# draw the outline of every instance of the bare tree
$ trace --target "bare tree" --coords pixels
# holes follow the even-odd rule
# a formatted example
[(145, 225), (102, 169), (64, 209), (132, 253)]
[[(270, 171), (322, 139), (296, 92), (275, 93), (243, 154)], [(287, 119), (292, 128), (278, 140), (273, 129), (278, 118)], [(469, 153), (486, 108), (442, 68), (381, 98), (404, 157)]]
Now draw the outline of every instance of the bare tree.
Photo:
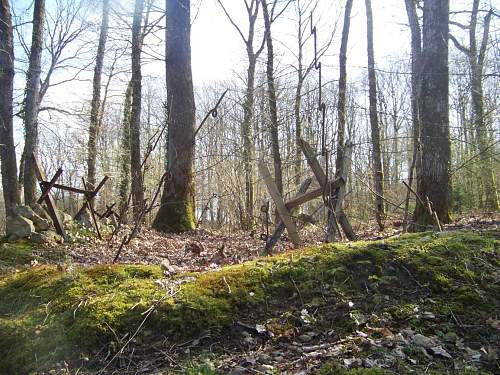
[(168, 176), (166, 180), (161, 201), (161, 206), (153, 224), (154, 228), (164, 232), (184, 232), (195, 228), (194, 164), (195, 139), (195, 107), (192, 76), (190, 39), (191, 31), (190, 8), (190, 0), (166, 0), (166, 53), (165, 57), (166, 67), (167, 100), (168, 116)]
[(375, 192), (375, 210), (376, 220), (380, 230), (384, 230), (384, 218), (385, 214), (384, 203), (384, 190), (383, 181), (384, 177), (383, 173), (381, 156), (380, 133), (377, 109), (377, 84), (375, 68), (373, 33), (373, 20), (371, 0), (365, 0), (367, 24), (367, 43), (368, 65), (369, 97), (369, 106), (371, 130), (372, 149), (373, 169), (373, 176)]
[(274, 50), (271, 29), (272, 17), (276, 4), (276, 0), (273, 2), (271, 12), (269, 12), (268, 5), (266, 0), (262, 0), (262, 4), (265, 28), (265, 34), (267, 49), (267, 57), (266, 72), (267, 78), (269, 110), (270, 114), (270, 124), (271, 146), (274, 168), (274, 179), (277, 187), (280, 194), (283, 195), (283, 187), (282, 164), (279, 141), (279, 128), (277, 108), (277, 101), (276, 88), (274, 76)]
[(133, 20), (132, 31), (132, 101), (130, 121), (130, 140), (131, 162), (131, 187), (134, 219), (138, 221), (141, 216), (144, 205), (144, 196), (143, 179), (141, 167), (141, 159), (140, 129), (141, 119), (142, 85), (141, 62), (142, 36), (142, 24), (144, 5), (144, 0), (136, 0)]
[(484, 17), (483, 22), (483, 31), (481, 39), (478, 44), (477, 35), (478, 19), (480, 0), (474, 0), (471, 13), (471, 17), (469, 25), (465, 25), (455, 22), (453, 24), (467, 30), (469, 34), (469, 46), (467, 47), (462, 44), (454, 37), (449, 35), (454, 44), (460, 51), (464, 53), (468, 60), (470, 73), (470, 83), (473, 111), (473, 120), (476, 133), (478, 150), (480, 155), (481, 165), (481, 180), (484, 193), (484, 209), (494, 211), (498, 210), (499, 205), (495, 180), (493, 171), (492, 158), (493, 149), (490, 146), (491, 142), (488, 136), (488, 127), (485, 117), (483, 87), (483, 78), (491, 18), (493, 14), (493, 10), (488, 11)]
[(422, 147), (421, 154), (421, 162), (417, 172), (417, 193), (421, 199), (417, 201), (415, 216), (417, 224), (424, 225), (433, 223), (433, 219), (424, 204), (427, 198), (432, 202), (433, 208), (442, 224), (450, 222), (451, 196), (451, 180), (450, 175), (451, 149), (449, 131), (448, 98), (448, 83), (449, 79), (448, 56), (449, 24), (449, 0), (424, 0), (422, 64), (421, 97), (421, 108), (420, 115), (421, 131), (420, 138)]
[(99, 133), (99, 123), (100, 113), (104, 110), (101, 106), (101, 80), (104, 57), (106, 43), (109, 25), (109, 0), (103, 0), (102, 7), (102, 16), (100, 34), (96, 58), (93, 81), (93, 93), (91, 107), (89, 133), (87, 157), (87, 180), (89, 188), (93, 190), (96, 180), (96, 167), (97, 145), (97, 140)]
[(257, 60), (265, 45), (265, 36), (257, 50), (255, 51), (254, 42), (256, 31), (256, 24), (261, 3), (261, 0), (244, 0), (248, 18), (248, 32), (246, 37), (240, 28), (234, 21), (224, 6), (221, 0), (217, 0), (230, 22), (237, 31), (245, 45), (247, 54), (248, 62), (246, 86), (246, 92), (243, 106), (244, 110), (244, 117), (242, 125), (243, 151), (243, 159), (245, 175), (245, 220), (243, 224), (246, 229), (253, 227), (254, 223), (254, 205), (255, 195), (254, 190), (255, 160), (255, 153), (253, 137), (254, 103), (255, 75)]
[[(417, 13), (416, 4), (416, 0), (405, 0), (406, 10), (408, 18), (411, 35), (411, 64), (412, 68), (411, 85), (412, 126), (413, 142), (413, 151), (411, 164), (409, 168), (408, 186), (412, 187), (414, 178), (415, 169), (419, 164), (420, 160), (418, 156), (420, 145), (420, 117), (421, 103), (420, 99), (421, 95), (421, 78), (422, 40), (421, 29)], [(404, 225), (406, 230), (408, 224), (409, 203), (411, 191), (408, 188), (406, 195), (405, 204)]]
[[(347, 172), (343, 170), (345, 166), (345, 137), (347, 117), (346, 103), (347, 85), (347, 50), (350, 25), (350, 16), (353, 4), (353, 0), (346, 0), (344, 19), (339, 57), (340, 69), (338, 92), (337, 115), (338, 119), (337, 140), (336, 171), (335, 177), (344, 176)], [(352, 229), (348, 223), (341, 207), (336, 207), (339, 203), (336, 199), (332, 199), (333, 203), (328, 215), (327, 234), (327, 241), (332, 242), (335, 238), (335, 218), (350, 238), (355, 237)], [(337, 213), (340, 215), (336, 218)]]
[(9, 0), (1, 0), (0, 7), (0, 33), (2, 36), (0, 40), (0, 93), (1, 91), (0, 100), (0, 154), (2, 185), (6, 214), (7, 216), (13, 215), (15, 206), (20, 203), (20, 199), (17, 181), (17, 170), (16, 157), (13, 133), (13, 96), (14, 62), (13, 33), (11, 14), (10, 11)]
[(38, 116), (40, 101), (40, 86), (41, 64), (43, 41), (43, 33), (45, 13), (45, 0), (34, 0), (33, 19), (32, 42), (30, 52), (25, 95), (24, 108), (25, 143), (24, 148), (24, 196), (25, 204), (31, 204), (35, 202), (36, 188), (36, 182), (34, 162), (31, 155), (37, 152), (38, 138)]
[(120, 165), (118, 189), (119, 197), (119, 206), (120, 216), (122, 217), (122, 221), (126, 222), (127, 217), (126, 213), (128, 209), (128, 198), (130, 190), (130, 185), (131, 181), (130, 174), (131, 155), (130, 150), (130, 120), (131, 112), (132, 90), (132, 81), (129, 81), (125, 94), (123, 109), (123, 113), (122, 126), (120, 130)]

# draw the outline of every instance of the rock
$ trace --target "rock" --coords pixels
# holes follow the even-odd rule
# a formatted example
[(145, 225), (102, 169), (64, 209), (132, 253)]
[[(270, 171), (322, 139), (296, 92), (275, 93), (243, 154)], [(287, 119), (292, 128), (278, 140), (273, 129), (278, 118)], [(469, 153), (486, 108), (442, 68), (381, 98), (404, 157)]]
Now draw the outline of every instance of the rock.
[(445, 358), (452, 359), (452, 356), (441, 346), (434, 346), (436, 347), (432, 347), (429, 349), (431, 353), (432, 353), (436, 356), (440, 356)]
[(162, 272), (167, 277), (180, 272), (180, 268), (174, 265), (171, 265), (169, 260), (164, 258), (160, 264), (160, 265)]
[(64, 242), (62, 237), (56, 233), (52, 231), (46, 231), (41, 233), (35, 232), (31, 233), (31, 238), (30, 238), (32, 242), (42, 244), (53, 244), (62, 243)]
[(17, 215), (22, 216), (30, 220), (32, 220), (35, 214), (35, 212), (29, 206), (21, 205), (22, 206), (17, 206), (14, 210), (14, 211)]
[(298, 338), (300, 341), (306, 343), (311, 341), (312, 339), (312, 337), (311, 336), (307, 334), (302, 334), (304, 335), (300, 335)]
[(412, 337), (413, 345), (427, 349), (428, 349), (434, 346), (435, 346), (435, 342), (430, 338), (420, 334), (416, 334)]
[(51, 219), (49, 215), (45, 209), (39, 204), (37, 203), (35, 203), (31, 205), (32, 210), (39, 216), (44, 219), (49, 221), (50, 223)]
[[(16, 214), (32, 221), (35, 227), (35, 230), (39, 232), (42, 231), (48, 230), (50, 226), (50, 221), (37, 213), (29, 206), (19, 206), (14, 209)], [(39, 209), (43, 210), (40, 205)]]
[(85, 210), (77, 219), (76, 221), (85, 228), (91, 228), (93, 227), (92, 220), (90, 213), (89, 214), (88, 210)]
[(36, 231), (40, 232), (41, 231), (45, 231), (49, 229), (50, 227), (50, 222), (36, 214), (34, 215), (33, 221)]
[(247, 369), (241, 366), (237, 366), (230, 370), (229, 375), (243, 375), (247, 374)]
[(273, 366), (264, 364), (264, 365), (259, 366), (255, 369), (260, 373), (269, 374), (271, 374), (274, 372), (274, 368)]
[(259, 362), (264, 364), (268, 364), (272, 363), (272, 359), (268, 354), (264, 353), (260, 353), (258, 356), (258, 360)]
[(431, 312), (423, 312), (422, 314), (422, 318), (425, 319), (430, 320), (435, 319), (435, 315)]
[(254, 348), (257, 344), (256, 340), (252, 337), (245, 337), (242, 341), (244, 345), (249, 347), (250, 348)]
[(15, 216), (8, 216), (6, 219), (6, 232), (8, 236), (13, 236), (19, 239), (24, 238), (28, 238), (32, 232), (35, 232), (35, 228), (32, 221), (22, 216), (17, 215)]

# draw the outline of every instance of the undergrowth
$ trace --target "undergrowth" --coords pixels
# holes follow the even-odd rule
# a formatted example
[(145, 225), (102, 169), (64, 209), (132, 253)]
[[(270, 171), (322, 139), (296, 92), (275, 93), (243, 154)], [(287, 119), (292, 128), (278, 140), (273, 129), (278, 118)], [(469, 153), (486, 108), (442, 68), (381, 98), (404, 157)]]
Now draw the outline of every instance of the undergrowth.
[[(224, 268), (219, 271), (165, 278), (157, 266), (135, 265), (98, 266), (82, 269), (66, 269), (51, 265), (42, 265), (0, 277), (0, 373), (21, 374), (49, 369), (63, 360), (77, 367), (99, 368), (98, 352), (104, 350), (117, 351), (148, 315), (134, 343), (145, 345), (162, 343), (164, 336), (171, 342), (192, 337), (207, 329), (226, 326), (239, 319), (254, 320), (273, 317), (289, 309), (291, 305), (314, 306), (336, 315), (334, 321), (339, 332), (351, 332), (355, 327), (355, 313), (364, 314), (376, 312), (389, 315), (397, 322), (409, 323), (423, 333), (437, 328), (411, 319), (416, 301), (438, 316), (440, 329), (444, 330), (458, 318), (464, 325), (474, 322), (476, 327), (467, 332), (478, 340), (492, 334), (483, 323), (499, 311), (499, 231), (492, 231), (479, 234), (470, 232), (430, 233), (405, 235), (391, 240), (328, 245), (300, 250)], [(347, 303), (353, 301), (354, 309), (348, 312)]]

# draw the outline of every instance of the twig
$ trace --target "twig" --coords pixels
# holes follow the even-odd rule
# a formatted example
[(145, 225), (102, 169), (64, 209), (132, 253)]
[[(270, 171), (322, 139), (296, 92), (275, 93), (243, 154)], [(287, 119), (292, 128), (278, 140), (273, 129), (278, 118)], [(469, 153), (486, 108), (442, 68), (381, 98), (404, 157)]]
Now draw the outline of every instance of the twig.
[(231, 288), (226, 279), (224, 275), (223, 278), (223, 280), (228, 290), (229, 295), (230, 294), (232, 293)]
[(302, 305), (304, 305), (304, 302), (300, 291), (296, 283), (295, 284), (295, 280), (290, 276), (290, 280), (291, 280), (297, 292)]

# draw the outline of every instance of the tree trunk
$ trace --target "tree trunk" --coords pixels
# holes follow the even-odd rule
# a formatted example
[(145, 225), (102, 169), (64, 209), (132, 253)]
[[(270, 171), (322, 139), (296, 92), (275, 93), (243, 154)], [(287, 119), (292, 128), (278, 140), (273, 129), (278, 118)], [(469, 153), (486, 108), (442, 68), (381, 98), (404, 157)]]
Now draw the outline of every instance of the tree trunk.
[(34, 0), (34, 5), (32, 38), (32, 42), (30, 52), (25, 95), (24, 110), (25, 141), (24, 150), (24, 171), (23, 175), (25, 204), (31, 204), (35, 202), (36, 190), (36, 180), (34, 162), (32, 158), (32, 154), (37, 154), (38, 140), (38, 121), (37, 121), (40, 102), (40, 84), (44, 21), (45, 17), (45, 0)]
[(0, 136), (1, 141), (0, 150), (0, 157), (3, 195), (5, 204), (6, 216), (13, 215), (15, 206), (20, 203), (20, 199), (17, 181), (17, 170), (16, 157), (13, 133), (13, 96), (14, 62), (13, 31), (10, 11), (9, 0), (1, 0), (0, 7), (0, 33), (2, 37), (0, 40), (0, 93)]
[(345, 132), (347, 116), (346, 111), (346, 100), (347, 78), (347, 50), (350, 25), (350, 16), (353, 4), (353, 0), (347, 0), (345, 8), (344, 21), (342, 33), (339, 61), (340, 71), (339, 80), (337, 112), (338, 116), (337, 154), (336, 157), (336, 177), (340, 174), (342, 167), (342, 162), (344, 158), (345, 138)]
[(294, 100), (295, 133), (295, 153), (294, 176), (295, 185), (299, 185), (301, 180), (302, 166), (302, 154), (300, 144), (300, 140), (302, 137), (301, 107), (302, 103), (302, 90), (304, 82), (303, 52), (303, 26), (302, 11), (300, 7), (300, 0), (297, 5), (298, 13), (298, 36), (297, 40), (298, 44), (297, 63), (298, 64), (297, 71), (297, 83)]
[(195, 228), (194, 166), (195, 136), (195, 108), (191, 64), (190, 30), (190, 0), (166, 0), (166, 15), (167, 19), (166, 38), (166, 79), (168, 99), (169, 142), (168, 153), (169, 172), (165, 185), (160, 208), (153, 224), (155, 229), (165, 232), (184, 232)]
[(130, 166), (131, 162), (130, 157), (130, 120), (131, 112), (132, 90), (132, 81), (129, 81), (125, 95), (123, 110), (123, 115), (120, 144), (120, 177), (118, 189), (119, 191), (119, 211), (124, 223), (127, 223), (127, 212), (129, 203), (130, 183)]
[[(339, 59), (340, 69), (337, 110), (338, 120), (337, 141), (336, 170), (335, 177), (337, 178), (341, 176), (343, 172), (345, 141), (346, 115), (346, 101), (347, 79), (347, 50), (350, 25), (350, 16), (353, 4), (353, 0), (347, 0), (345, 8), (344, 18)], [(327, 233), (326, 238), (327, 242), (333, 242), (336, 236), (335, 229), (335, 208), (337, 205), (336, 199), (332, 199), (332, 205), (328, 213)]]
[(134, 14), (132, 30), (132, 103), (130, 125), (130, 140), (131, 162), (131, 181), (132, 199), (134, 220), (139, 220), (144, 208), (144, 196), (143, 179), (141, 167), (141, 154), (140, 139), (141, 117), (142, 86), (141, 63), (141, 53), (142, 43), (141, 28), (144, 5), (144, 0), (136, 0)]
[(255, 195), (254, 191), (255, 159), (255, 152), (253, 140), (254, 100), (256, 58), (253, 51), (248, 51), (249, 63), (247, 71), (247, 85), (244, 104), (244, 117), (242, 126), (243, 148), (243, 159), (245, 175), (245, 216), (244, 229), (251, 229), (254, 224), (254, 205)]
[(101, 107), (100, 92), (101, 94), (101, 79), (103, 64), (106, 43), (108, 31), (109, 11), (109, 0), (103, 0), (102, 17), (100, 33), (93, 79), (93, 93), (91, 105), (90, 121), (88, 145), (87, 170), (87, 180), (88, 186), (91, 190), (95, 187), (96, 177), (97, 138), (98, 139), (100, 123), (99, 124), (100, 113), (105, 109)]
[[(450, 223), (451, 193), (450, 164), (451, 160), (451, 150), (449, 132), (448, 97), (448, 82), (449, 78), (448, 59), (449, 21), (449, 0), (424, 0), (422, 65), (421, 118), (421, 164), (417, 178), (417, 192), (425, 203), (426, 197), (432, 202), (433, 208), (442, 223)], [(417, 224), (422, 225), (433, 224), (433, 219), (418, 199), (415, 214)]]
[(478, 50), (476, 38), (477, 21), (479, 6), (479, 0), (474, 0), (469, 31), (470, 47), (468, 53), (468, 58), (470, 66), (470, 76), (474, 126), (476, 131), (477, 144), (481, 162), (481, 177), (484, 193), (484, 209), (491, 211), (497, 211), (499, 206), (495, 180), (493, 171), (492, 158), (494, 149), (490, 146), (491, 140), (488, 134), (487, 124), (485, 120), (483, 92), (483, 75), (485, 58), (489, 35), (489, 27), (492, 15), (491, 10), (485, 17), (483, 27), (483, 36)]
[[(420, 112), (421, 104), (420, 99), (421, 77), (421, 65), (422, 45), (421, 30), (414, 0), (405, 0), (406, 9), (411, 33), (411, 57), (412, 61), (411, 94), (412, 122), (413, 150), (411, 163), (409, 167), (409, 172), (408, 185), (412, 188), (414, 177), (415, 169), (420, 170), (419, 157), (418, 159), (420, 144)], [(406, 193), (405, 206), (404, 223), (405, 231), (408, 226), (408, 219), (410, 195), (411, 194), (409, 188)]]
[[(265, 28), (267, 49), (267, 62), (266, 69), (268, 92), (268, 100), (270, 115), (270, 126), (271, 146), (274, 168), (274, 179), (280, 195), (283, 196), (282, 160), (281, 159), (279, 141), (279, 128), (277, 110), (277, 99), (274, 75), (274, 58), (273, 43), (271, 31), (271, 21), (266, 0), (262, 0), (262, 4)], [(277, 220), (279, 217), (277, 214)]]
[(377, 86), (375, 69), (373, 37), (373, 18), (372, 13), (371, 0), (365, 0), (367, 23), (367, 42), (368, 64), (369, 98), (369, 107), (371, 128), (373, 168), (374, 189), (376, 193), (375, 200), (375, 204), (376, 220), (380, 230), (384, 230), (384, 219), (385, 215), (383, 195), (384, 195), (382, 162), (381, 158), (380, 137), (380, 131), (378, 122), (377, 103)]

